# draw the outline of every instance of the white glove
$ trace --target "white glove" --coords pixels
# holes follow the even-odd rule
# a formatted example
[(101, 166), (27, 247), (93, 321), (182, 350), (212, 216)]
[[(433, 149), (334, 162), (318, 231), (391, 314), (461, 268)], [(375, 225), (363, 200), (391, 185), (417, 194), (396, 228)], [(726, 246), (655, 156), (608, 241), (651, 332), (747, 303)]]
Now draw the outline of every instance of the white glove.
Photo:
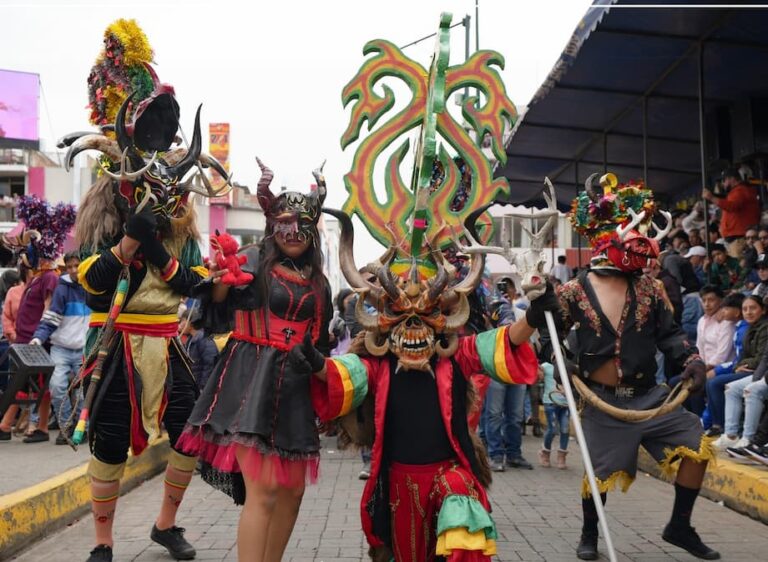
[(28, 343), (31, 345), (42, 345), (42, 343), (38, 338), (34, 338)]

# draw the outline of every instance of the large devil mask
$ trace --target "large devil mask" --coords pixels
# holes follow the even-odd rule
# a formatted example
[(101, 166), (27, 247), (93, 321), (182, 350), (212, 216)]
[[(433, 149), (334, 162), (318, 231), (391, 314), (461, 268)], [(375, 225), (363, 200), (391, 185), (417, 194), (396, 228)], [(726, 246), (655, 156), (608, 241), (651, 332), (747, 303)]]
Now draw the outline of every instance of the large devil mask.
[[(432, 251), (431, 256), (437, 268), (436, 274), (427, 280), (421, 280), (415, 260), (406, 279), (396, 276), (390, 267), (396, 253), (396, 246), (392, 247), (378, 260), (367, 265), (362, 271), (374, 274), (378, 283), (369, 282), (356, 268), (353, 256), (353, 229), (350, 217), (338, 210), (324, 209), (341, 223), (340, 264), (344, 276), (357, 293), (356, 319), (366, 331), (365, 348), (373, 356), (383, 356), (390, 351), (397, 356), (399, 368), (432, 372), (430, 361), (435, 354), (441, 357), (449, 357), (456, 353), (458, 345), (458, 333), (469, 319), (470, 309), (467, 295), (476, 288), (481, 279), (484, 263), (483, 255), (473, 256), (468, 274), (457, 284), (449, 287), (449, 281), (454, 276), (455, 268), (447, 262), (439, 250)], [(365, 302), (374, 306), (376, 312), (367, 312)]]
[[(229, 181), (218, 190), (214, 190), (202, 172), (202, 167), (212, 167), (223, 177), (228, 178), (226, 170), (217, 160), (201, 151), (200, 106), (197, 110), (192, 140), (186, 150), (180, 146), (173, 147), (178, 129), (179, 108), (170, 86), (162, 84), (150, 96), (139, 103), (133, 113), (130, 123), (126, 123), (126, 114), (134, 96), (128, 96), (119, 108), (114, 126), (114, 140), (103, 134), (76, 133), (61, 140), (59, 146), (70, 146), (64, 163), (68, 170), (76, 155), (85, 150), (94, 149), (104, 153), (100, 163), (103, 172), (114, 179), (115, 203), (124, 218), (147, 207), (157, 216), (161, 227), (180, 217), (191, 191), (209, 197), (222, 196), (231, 189)], [(192, 169), (197, 170), (192, 178), (185, 178)]]

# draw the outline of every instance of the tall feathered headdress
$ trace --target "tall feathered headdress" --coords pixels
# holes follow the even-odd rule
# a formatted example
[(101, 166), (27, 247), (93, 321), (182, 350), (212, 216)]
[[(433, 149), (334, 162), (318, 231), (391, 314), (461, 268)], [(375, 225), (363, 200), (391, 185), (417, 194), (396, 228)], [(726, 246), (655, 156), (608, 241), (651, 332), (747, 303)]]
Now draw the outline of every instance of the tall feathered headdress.
[(38, 259), (54, 260), (62, 254), (64, 243), (70, 230), (74, 227), (76, 216), (76, 210), (74, 205), (61, 202), (53, 206), (33, 194), (19, 199), (16, 214), (18, 219), (23, 222), (27, 231), (35, 231), (39, 236), (32, 236), (25, 253), (29, 267), (37, 268)]

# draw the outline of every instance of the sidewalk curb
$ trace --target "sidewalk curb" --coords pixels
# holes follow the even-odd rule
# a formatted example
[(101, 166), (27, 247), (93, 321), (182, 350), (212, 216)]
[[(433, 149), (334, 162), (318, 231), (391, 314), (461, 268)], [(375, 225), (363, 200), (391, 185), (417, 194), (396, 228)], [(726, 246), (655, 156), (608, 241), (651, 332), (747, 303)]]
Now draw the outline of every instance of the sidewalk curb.
[[(0, 497), (0, 560), (5, 559), (47, 534), (72, 522), (82, 515), (88, 512), (90, 504), (90, 489), (86, 463), (38, 484)], [(165, 436), (148, 447), (139, 457), (129, 457), (124, 476), (121, 482), (121, 495), (133, 489), (147, 479), (157, 474), (164, 468), (170, 448), (168, 440)]]
[[(719, 455), (716, 464), (709, 463), (701, 491), (701, 495), (717, 502), (721, 501), (728, 507), (736, 511), (747, 515), (764, 523), (768, 524), (768, 470), (753, 466), (738, 463)], [(655, 460), (641, 447), (638, 465), (639, 469), (667, 482), (673, 482), (673, 478), (664, 476)]]
[[(726, 457), (719, 455), (716, 464), (709, 463), (701, 491), (701, 495), (717, 502), (723, 502), (725, 506), (762, 522), (768, 524), (768, 470), (762, 468), (734, 462)], [(638, 469), (671, 484), (675, 480), (664, 475), (655, 460), (641, 446), (638, 457)], [(542, 407), (539, 418), (543, 428), (548, 424)], [(570, 436), (575, 436), (572, 423)]]

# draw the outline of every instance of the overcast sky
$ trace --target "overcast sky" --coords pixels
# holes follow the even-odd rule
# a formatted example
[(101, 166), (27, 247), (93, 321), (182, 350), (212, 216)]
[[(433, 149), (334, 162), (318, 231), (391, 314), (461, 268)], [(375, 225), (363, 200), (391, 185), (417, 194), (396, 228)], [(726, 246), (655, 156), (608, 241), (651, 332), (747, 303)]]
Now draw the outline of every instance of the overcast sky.
[[(381, 37), (401, 46), (436, 31), (441, 11), (451, 11), (457, 23), (466, 13), (472, 16), (471, 50), (475, 46), (475, 0), (295, 1), (250, 2), (182, 0), (134, 1), (0, 0), (0, 68), (39, 73), (42, 86), (40, 134), (46, 148), (53, 148), (53, 140), (68, 132), (88, 128), (86, 78), (101, 48), (104, 29), (118, 17), (135, 18), (146, 33), (155, 52), (155, 68), (161, 80), (173, 84), (182, 110), (181, 124), (190, 136), (195, 107), (201, 102), (204, 133), (208, 122), (231, 122), (231, 168), (236, 181), (255, 187), (259, 174), (253, 157), (257, 154), (276, 171), (275, 184), (305, 189), (312, 180), (310, 173), (324, 158), (328, 160), (325, 170), (330, 192), (326, 204), (339, 207), (347, 197), (341, 177), (348, 171), (356, 144), (342, 152), (338, 141), (348, 122), (349, 110), (341, 106), (341, 90), (364, 62), (362, 47), (367, 41)], [(587, 0), (480, 0), (480, 48), (497, 50), (505, 56), (506, 67), (502, 74), (509, 96), (516, 105), (524, 106), (545, 78), (591, 2)], [(404, 51), (427, 68), (435, 42), (431, 39)], [(452, 29), (451, 65), (464, 59), (464, 27)]]

